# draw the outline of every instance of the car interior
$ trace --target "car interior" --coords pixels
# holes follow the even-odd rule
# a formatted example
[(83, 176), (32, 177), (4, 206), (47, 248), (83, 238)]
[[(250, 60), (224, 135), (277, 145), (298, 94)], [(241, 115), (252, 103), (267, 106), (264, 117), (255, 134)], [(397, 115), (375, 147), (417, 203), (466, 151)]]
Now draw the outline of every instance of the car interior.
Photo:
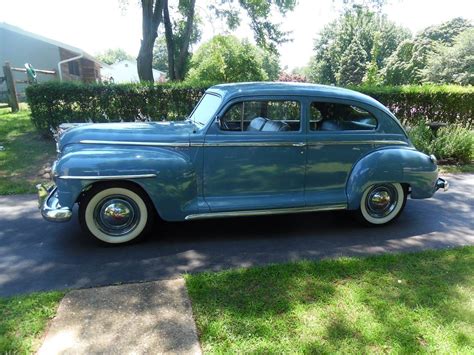
[[(299, 131), (300, 127), (300, 104), (295, 101), (247, 101), (234, 104), (225, 114), (220, 121), (221, 129), (227, 131), (272, 132), (280, 132)], [(372, 114), (361, 108), (346, 104), (323, 102), (312, 102), (310, 108), (310, 130), (315, 131), (331, 131), (374, 130), (377, 126), (377, 120)]]
[(300, 127), (300, 106), (298, 102), (292, 101), (248, 101), (235, 104), (228, 110), (221, 120), (221, 129), (231, 131), (266, 132), (276, 132), (299, 131)]
[(377, 121), (372, 114), (361, 108), (354, 106), (345, 104), (321, 102), (312, 102), (310, 109), (311, 116), (310, 121), (310, 129), (314, 131), (336, 131), (359, 130), (374, 130), (377, 126)]

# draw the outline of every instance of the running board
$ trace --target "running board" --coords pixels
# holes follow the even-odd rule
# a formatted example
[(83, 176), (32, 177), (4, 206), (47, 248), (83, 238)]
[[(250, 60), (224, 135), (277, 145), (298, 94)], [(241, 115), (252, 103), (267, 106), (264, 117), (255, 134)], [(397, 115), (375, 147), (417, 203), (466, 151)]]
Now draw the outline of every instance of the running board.
[(301, 207), (278, 209), (254, 210), (236, 211), (218, 212), (214, 212), (198, 214), (194, 214), (186, 216), (184, 220), (192, 220), (203, 219), (218, 218), (235, 217), (256, 216), (269, 215), (280, 214), (301, 213), (323, 211), (338, 210), (342, 210), (347, 209), (347, 204), (338, 204), (334, 205), (317, 206), (309, 207)]

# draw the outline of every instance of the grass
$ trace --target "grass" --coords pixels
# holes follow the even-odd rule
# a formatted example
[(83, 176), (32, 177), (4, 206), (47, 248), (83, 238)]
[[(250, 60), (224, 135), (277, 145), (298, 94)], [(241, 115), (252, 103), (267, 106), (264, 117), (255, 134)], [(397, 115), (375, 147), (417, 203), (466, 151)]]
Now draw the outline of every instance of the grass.
[(35, 192), (35, 184), (43, 180), (37, 175), (42, 166), (49, 161), (50, 162), (54, 159), (55, 151), (54, 141), (46, 139), (37, 133), (30, 120), (28, 110), (24, 109), (16, 113), (10, 113), (10, 109), (0, 109), (0, 146), (3, 146), (3, 150), (0, 150), (0, 195), (27, 193), (31, 193)]
[(41, 337), (49, 320), (53, 318), (56, 313), (58, 305), (64, 294), (63, 292), (46, 292), (44, 293), (35, 293), (28, 295), (6, 298), (0, 298), (0, 353), (20, 354), (33, 353), (36, 351), (40, 344)]
[(473, 162), (463, 165), (440, 165), (439, 168), (440, 173), (474, 173), (474, 162)]
[(442, 251), (431, 251), (413, 254), (389, 255), (365, 258), (346, 258), (316, 262), (307, 261), (290, 264), (185, 276), (203, 350), (208, 353), (439, 353), (474, 353), (474, 246)]

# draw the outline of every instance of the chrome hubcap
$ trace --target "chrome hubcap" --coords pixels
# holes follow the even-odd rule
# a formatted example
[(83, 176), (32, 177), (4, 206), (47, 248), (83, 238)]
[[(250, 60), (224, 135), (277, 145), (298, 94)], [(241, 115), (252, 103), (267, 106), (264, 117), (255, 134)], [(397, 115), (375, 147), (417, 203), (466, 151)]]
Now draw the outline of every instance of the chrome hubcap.
[(97, 226), (101, 231), (109, 235), (116, 236), (120, 236), (131, 232), (137, 225), (140, 218), (139, 209), (135, 202), (126, 196), (120, 196), (110, 196), (102, 200), (95, 208), (94, 215)]
[(378, 218), (382, 218), (390, 214), (395, 208), (397, 204), (398, 200), (398, 195), (396, 190), (393, 186), (389, 185), (380, 185), (376, 186), (368, 193), (366, 201), (366, 205), (368, 213), (373, 217)]

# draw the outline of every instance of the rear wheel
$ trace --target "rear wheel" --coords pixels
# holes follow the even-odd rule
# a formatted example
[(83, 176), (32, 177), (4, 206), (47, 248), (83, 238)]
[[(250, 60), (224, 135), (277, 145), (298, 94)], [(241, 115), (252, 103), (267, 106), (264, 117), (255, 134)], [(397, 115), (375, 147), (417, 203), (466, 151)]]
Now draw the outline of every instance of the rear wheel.
[(382, 225), (393, 221), (399, 216), (405, 207), (407, 196), (407, 191), (400, 183), (385, 183), (383, 184), (376, 184), (369, 187), (363, 193), (360, 203), (360, 207), (358, 211), (359, 218), (366, 224), (371, 225)]
[(103, 243), (112, 244), (122, 244), (137, 240), (143, 237), (151, 226), (154, 210), (146, 195), (138, 188), (131, 184), (122, 184), (118, 185), (108, 184), (104, 184), (93, 188), (86, 192), (85, 198), (81, 201), (79, 211), (79, 218), (81, 226), (88, 235)]

